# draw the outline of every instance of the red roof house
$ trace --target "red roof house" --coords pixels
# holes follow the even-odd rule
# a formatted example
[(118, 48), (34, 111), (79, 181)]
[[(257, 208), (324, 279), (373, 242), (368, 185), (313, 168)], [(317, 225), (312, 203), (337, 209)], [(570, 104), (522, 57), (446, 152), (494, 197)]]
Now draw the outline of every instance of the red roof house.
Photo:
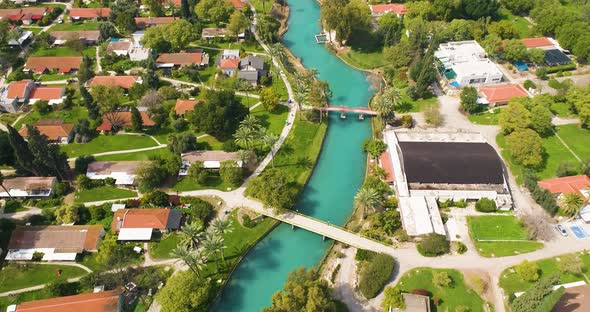
[(521, 39), (521, 42), (528, 48), (538, 48), (549, 47), (553, 47), (556, 45), (548, 39), (550, 38), (544, 37), (538, 37), (534, 38), (525, 38)]
[(244, 3), (240, 0), (228, 0), (233, 6), (235, 9), (240, 10), (244, 7)]
[[(106, 132), (113, 130), (113, 126), (109, 120), (115, 120), (120, 123), (122, 127), (129, 127), (132, 125), (131, 120), (131, 116), (132, 116), (131, 112), (113, 112), (109, 113), (110, 117), (106, 119), (104, 115), (102, 119), (102, 124), (96, 129), (97, 131)], [(140, 112), (141, 117), (142, 119), (142, 123), (144, 127), (151, 127), (155, 125), (155, 123), (149, 116), (146, 112)]]
[[(74, 124), (65, 123), (60, 119), (41, 119), (36, 123), (34, 127), (43, 135), (47, 137), (49, 141), (55, 142), (63, 144), (68, 144), (73, 137), (73, 132)], [(28, 135), (28, 127), (23, 125), (22, 129), (18, 132), (21, 136), (26, 138)]]
[(547, 190), (553, 194), (562, 194), (575, 193), (583, 195), (588, 198), (588, 191), (590, 188), (590, 178), (585, 175), (578, 175), (576, 176), (561, 177), (543, 180), (538, 182), (539, 187)]
[(524, 88), (517, 84), (503, 84), (499, 85), (485, 86), (479, 88), (479, 92), (480, 92), (486, 100), (481, 103), (488, 104), (494, 106), (508, 103), (511, 98), (518, 97), (528, 97), (528, 94)]
[(110, 14), (111, 10), (110, 8), (72, 8), (70, 11), (70, 18), (74, 20), (90, 19), (108, 18)]
[(113, 86), (117, 86), (127, 90), (134, 86), (136, 83), (142, 84), (142, 79), (138, 76), (96, 76), (89, 82), (89, 86), (92, 87), (98, 85)]
[(40, 100), (49, 102), (50, 105), (62, 103), (65, 96), (65, 92), (66, 88), (64, 87), (40, 86), (32, 89), (32, 91), (29, 97), (29, 104), (34, 104), (35, 102)]
[(36, 73), (43, 73), (48, 70), (56, 70), (60, 73), (68, 73), (72, 71), (77, 71), (82, 63), (82, 56), (47, 56), (45, 57), (29, 57), (24, 67), (24, 71), (32, 71)]
[(178, 99), (176, 102), (175, 109), (176, 115), (185, 115), (186, 112), (194, 110), (195, 105), (200, 102), (198, 101), (200, 100), (186, 100)]
[(157, 66), (162, 68), (178, 66), (182, 67), (183, 66), (190, 65), (207, 66), (209, 62), (209, 57), (207, 53), (201, 52), (195, 52), (191, 53), (162, 53), (156, 60)]
[(18, 99), (19, 102), (23, 102), (27, 100), (31, 92), (35, 86), (33, 80), (22, 80), (20, 81), (12, 82), (8, 85), (7, 90), (7, 99)]
[(120, 293), (117, 289), (116, 290), (108, 291), (53, 298), (49, 299), (31, 301), (20, 304), (16, 306), (16, 312), (93, 312), (118, 312), (120, 304)]
[(393, 3), (389, 4), (385, 4), (369, 5), (371, 12), (372, 16), (374, 17), (378, 17), (388, 13), (394, 13), (399, 16), (403, 15), (407, 12), (407, 8), (402, 4)]
[(165, 231), (179, 229), (182, 217), (181, 210), (160, 208), (150, 209), (144, 208), (142, 209), (120, 209), (115, 211), (111, 227), (114, 232), (119, 232), (118, 240), (150, 240), (153, 230)]

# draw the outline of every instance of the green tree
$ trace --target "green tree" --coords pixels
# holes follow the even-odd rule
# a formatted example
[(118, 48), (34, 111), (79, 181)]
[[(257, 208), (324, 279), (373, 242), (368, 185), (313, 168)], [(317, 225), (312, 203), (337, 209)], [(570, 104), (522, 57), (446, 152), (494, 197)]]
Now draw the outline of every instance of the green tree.
[(276, 108), (280, 99), (279, 95), (275, 93), (274, 89), (269, 87), (265, 88), (260, 91), (260, 100), (262, 104), (267, 111), (271, 112), (275, 111)]
[[(279, 136), (276, 135), (271, 133), (266, 133), (262, 138), (263, 143), (265, 147), (269, 149), (271, 154), (271, 164), (274, 169), (274, 148), (275, 144), (279, 141)], [(242, 164), (245, 165), (245, 164), (246, 163)]]
[(181, 241), (183, 245), (189, 247), (187, 248), (193, 249), (197, 248), (200, 242), (203, 237), (204, 231), (204, 225), (202, 221), (198, 219), (196, 219), (182, 226), (181, 229), (180, 234), (182, 238)]
[(294, 206), (298, 193), (297, 183), (289, 180), (289, 178), (283, 171), (273, 168), (264, 170), (258, 177), (251, 180), (246, 189), (245, 196), (251, 196), (262, 201), (266, 207), (271, 207), (278, 210), (283, 210), (290, 209)]
[(32, 161), (32, 165), (35, 169), (34, 171), (38, 172), (40, 176), (57, 176), (60, 180), (64, 180), (68, 174), (70, 169), (66, 154), (60, 149), (59, 145), (50, 143), (46, 136), (41, 134), (35, 127), (29, 126), (27, 130), (28, 138), (28, 148), (33, 158)]
[(462, 89), (460, 96), (462, 109), (466, 112), (471, 113), (476, 112), (479, 107), (477, 101), (479, 97), (477, 91), (474, 87), (468, 86)]
[(584, 203), (584, 199), (580, 194), (576, 193), (567, 193), (562, 195), (562, 197), (559, 202), (560, 206), (567, 215), (573, 216), (577, 214), (580, 210)]
[(165, 12), (162, 6), (162, 2), (157, 0), (145, 0), (144, 2), (147, 6), (151, 14), (149, 15), (156, 17), (164, 16)]
[(200, 19), (208, 20), (216, 24), (227, 23), (234, 9), (229, 1), (207, 0), (200, 0), (195, 7), (195, 12)]
[(411, 61), (410, 46), (407, 41), (401, 41), (395, 45), (386, 47), (384, 48), (383, 53), (385, 59), (388, 63), (396, 68), (402, 68), (409, 65)]
[(188, 178), (200, 184), (204, 184), (206, 182), (209, 175), (208, 171), (204, 167), (204, 165), (202, 161), (196, 161), (191, 164), (191, 165), (188, 170), (187, 175)]
[(534, 282), (538, 280), (540, 276), (539, 273), (539, 266), (534, 262), (530, 262), (526, 260), (522, 262), (514, 268), (515, 271), (519, 276), (522, 280), (529, 282)]
[(488, 30), (490, 34), (496, 35), (502, 39), (515, 39), (519, 37), (518, 30), (514, 26), (513, 22), (508, 20), (501, 20), (497, 22), (493, 22), (488, 26)]
[(255, 140), (256, 130), (253, 129), (248, 127), (243, 127), (241, 126), (236, 132), (233, 136), (237, 145), (243, 147), (247, 150), (249, 150), (251, 146), (254, 142)]
[(137, 168), (136, 175), (136, 180), (139, 192), (149, 192), (157, 188), (163, 183), (167, 176), (167, 172), (162, 166), (162, 165), (155, 161), (150, 161), (141, 165)]
[(272, 17), (268, 15), (264, 15), (258, 19), (257, 28), (258, 33), (260, 37), (264, 42), (270, 43), (279, 42), (279, 37), (278, 32), (280, 28), (280, 23)]
[(14, 152), (15, 160), (15, 164), (18, 170), (37, 176), (41, 173), (33, 165), (34, 157), (28, 147), (28, 143), (24, 139), (11, 125), (7, 125), (9, 136), (8, 135), (9, 142)]
[(246, 30), (249, 24), (248, 20), (242, 12), (235, 10), (230, 17), (229, 22), (227, 26), (227, 29), (230, 34), (237, 37), (238, 35)]
[(141, 132), (143, 128), (143, 121), (141, 117), (141, 115), (138, 109), (135, 106), (131, 108), (131, 131), (136, 132)]
[(236, 97), (234, 91), (223, 91), (205, 90), (203, 98), (199, 104), (195, 108), (189, 119), (192, 123), (196, 131), (202, 131), (219, 139), (224, 141), (231, 137), (238, 127), (240, 121), (244, 119), (248, 114), (248, 109), (242, 105)]
[(8, 190), (7, 189), (4, 185), (4, 177), (2, 173), (0, 171), (0, 186), (8, 196), (11, 200), (12, 198), (12, 197)]
[(203, 250), (209, 257), (214, 256), (214, 261), (216, 268), (216, 272), (219, 272), (219, 266), (218, 262), (219, 258), (218, 254), (225, 248), (223, 241), (223, 237), (220, 236), (213, 232), (208, 230), (205, 233), (204, 239), (201, 242)]
[(79, 219), (79, 207), (74, 205), (69, 205), (67, 206), (63, 206), (55, 210), (55, 212), (56, 222), (60, 224), (68, 224), (77, 222)]
[(520, 40), (516, 39), (513, 39), (505, 41), (505, 45), (503, 51), (503, 56), (506, 60), (514, 62), (519, 61), (525, 60), (527, 57), (527, 51), (526, 47)]
[(283, 290), (275, 293), (272, 297), (272, 305), (263, 309), (262, 312), (272, 312), (293, 311), (312, 312), (316, 311), (331, 312), (335, 312), (336, 308), (331, 298), (330, 289), (326, 281), (322, 279), (318, 272), (313, 269), (306, 270), (303, 266), (289, 273), (288, 278), (283, 287)]
[(135, 18), (138, 14), (138, 6), (133, 2), (129, 0), (119, 0), (114, 2), (111, 8), (109, 19), (120, 31), (127, 32), (132, 32), (135, 28)]
[(381, 290), (388, 282), (393, 272), (395, 264), (393, 257), (384, 253), (379, 253), (362, 263), (359, 274), (359, 289), (365, 298), (370, 299), (378, 295)]
[(214, 287), (211, 280), (205, 279), (201, 279), (195, 274), (191, 272), (187, 272), (182, 274), (175, 274), (169, 278), (166, 284), (156, 295), (156, 299), (162, 308), (161, 312), (178, 312), (207, 311), (213, 292)]
[(567, 255), (560, 256), (560, 260), (557, 264), (559, 269), (561, 273), (577, 275), (583, 273), (584, 268), (584, 264), (577, 254), (565, 254)]
[(92, 61), (89, 57), (85, 56), (84, 57), (77, 74), (79, 84), (83, 84), (90, 80), (94, 75), (94, 73), (92, 67)]
[(418, 250), (423, 256), (432, 257), (438, 256), (450, 252), (450, 243), (446, 240), (446, 236), (434, 233), (431, 233), (427, 235), (418, 243), (417, 248)]
[(503, 40), (497, 35), (493, 34), (489, 34), (482, 42), (482, 46), (485, 50), (490, 56), (497, 56), (501, 50), (503, 46)]
[(171, 135), (168, 137), (169, 143), (168, 148), (175, 154), (179, 154), (190, 151), (196, 150), (198, 146), (196, 137), (192, 133), (188, 132), (184, 132), (176, 135)]
[(538, 134), (543, 136), (547, 135), (551, 132), (552, 126), (552, 114), (550, 110), (547, 106), (539, 105), (535, 105), (531, 110), (531, 126)]
[(438, 287), (445, 288), (451, 286), (451, 285), (453, 281), (449, 274), (445, 271), (441, 271), (437, 272), (433, 272), (433, 284), (437, 286)]
[(387, 144), (385, 144), (382, 140), (368, 139), (363, 142), (363, 144), (362, 148), (363, 152), (367, 153), (374, 159), (375, 159), (381, 156), (381, 154), (385, 152), (387, 148)]
[(103, 116), (115, 129), (119, 129), (120, 127), (124, 125), (124, 121), (121, 117), (118, 111), (120, 107), (120, 99), (123, 98), (123, 92), (121, 88), (117, 86), (109, 86), (99, 85), (93, 87), (90, 93), (91, 93), (94, 103), (98, 107), (99, 111)]
[(227, 218), (215, 218), (211, 223), (211, 227), (216, 234), (223, 236), (233, 231), (233, 226), (231, 221)]
[(142, 205), (150, 207), (162, 207), (169, 206), (170, 204), (169, 199), (169, 195), (166, 193), (162, 191), (158, 190), (155, 190), (144, 194), (141, 200)]
[(225, 161), (220, 164), (219, 174), (222, 180), (226, 183), (232, 186), (238, 186), (242, 182), (243, 178), (243, 170), (235, 161), (229, 160), (230, 161)]
[(541, 49), (535, 48), (527, 50), (527, 59), (532, 63), (541, 65), (544, 64), (545, 55), (545, 51)]
[(406, 307), (404, 299), (401, 290), (397, 287), (387, 286), (384, 291), (384, 298), (381, 304), (381, 308), (385, 311), (387, 311), (391, 308), (405, 309)]
[(360, 209), (363, 214), (363, 218), (366, 218), (369, 212), (373, 212), (382, 207), (383, 201), (383, 196), (378, 193), (376, 189), (366, 187), (362, 187), (356, 195), (355, 194), (354, 203), (355, 209)]
[(526, 167), (537, 167), (542, 164), (544, 150), (542, 138), (537, 133), (529, 129), (516, 131), (506, 137), (506, 141), (509, 151), (515, 162)]
[(461, 0), (461, 6), (463, 10), (463, 15), (465, 18), (472, 19), (476, 20), (483, 17), (494, 17), (498, 16), (498, 12), (500, 5), (499, 1), (493, 0)]
[(501, 110), (498, 122), (504, 134), (509, 134), (516, 131), (521, 131), (531, 126), (531, 114), (521, 102), (515, 100), (511, 100), (507, 106)]
[(559, 275), (555, 275), (543, 278), (537, 282), (531, 287), (522, 295), (517, 298), (511, 303), (510, 307), (513, 312), (523, 312), (538, 311), (537, 308), (543, 303), (545, 298), (549, 295), (554, 292), (553, 286), (559, 283), (560, 279)]

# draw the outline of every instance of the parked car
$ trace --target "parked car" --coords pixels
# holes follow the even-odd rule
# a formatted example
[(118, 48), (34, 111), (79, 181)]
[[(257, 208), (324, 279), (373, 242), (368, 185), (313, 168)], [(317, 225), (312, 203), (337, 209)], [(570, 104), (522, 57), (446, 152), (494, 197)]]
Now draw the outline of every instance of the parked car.
[(560, 224), (559, 223), (556, 227), (556, 228), (561, 235), (565, 237), (569, 236), (568, 235), (567, 231), (566, 231), (565, 227)]

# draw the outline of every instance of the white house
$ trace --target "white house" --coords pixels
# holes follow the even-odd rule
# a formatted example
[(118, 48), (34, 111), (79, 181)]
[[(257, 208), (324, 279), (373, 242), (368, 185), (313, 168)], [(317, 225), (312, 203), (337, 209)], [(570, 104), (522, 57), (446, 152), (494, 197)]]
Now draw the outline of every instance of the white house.
[(136, 169), (140, 168), (138, 167), (146, 162), (143, 161), (115, 161), (111, 162), (107, 161), (97, 161), (89, 164), (87, 170), (86, 176), (94, 180), (101, 180), (111, 178), (115, 180), (115, 185), (126, 186), (130, 186), (135, 184)]
[(451, 42), (440, 44), (439, 49), (435, 52), (435, 56), (440, 62), (442, 73), (449, 82), (450, 85), (459, 88), (466, 86), (473, 86), (489, 84), (493, 84), (501, 82), (503, 75), (494, 62), (487, 58), (485, 51), (475, 40), (467, 41)]
[(219, 169), (222, 162), (227, 161), (235, 161), (238, 166), (242, 167), (243, 164), (239, 157), (238, 153), (231, 152), (217, 151), (194, 151), (190, 152), (181, 154), (182, 164), (179, 172), (179, 176), (185, 176), (188, 174), (188, 170), (192, 164), (198, 161), (203, 162), (203, 167), (206, 169)]

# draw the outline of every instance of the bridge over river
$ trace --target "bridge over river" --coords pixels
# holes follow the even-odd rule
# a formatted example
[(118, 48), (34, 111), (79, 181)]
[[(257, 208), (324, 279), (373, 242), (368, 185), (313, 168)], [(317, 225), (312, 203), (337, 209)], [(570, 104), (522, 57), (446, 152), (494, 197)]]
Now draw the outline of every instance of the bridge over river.
[(352, 113), (363, 115), (367, 115), (376, 116), (379, 114), (378, 112), (366, 107), (352, 107), (332, 105), (328, 106), (319, 107), (306, 105), (301, 108), (305, 109), (309, 109), (325, 111), (329, 112)]

